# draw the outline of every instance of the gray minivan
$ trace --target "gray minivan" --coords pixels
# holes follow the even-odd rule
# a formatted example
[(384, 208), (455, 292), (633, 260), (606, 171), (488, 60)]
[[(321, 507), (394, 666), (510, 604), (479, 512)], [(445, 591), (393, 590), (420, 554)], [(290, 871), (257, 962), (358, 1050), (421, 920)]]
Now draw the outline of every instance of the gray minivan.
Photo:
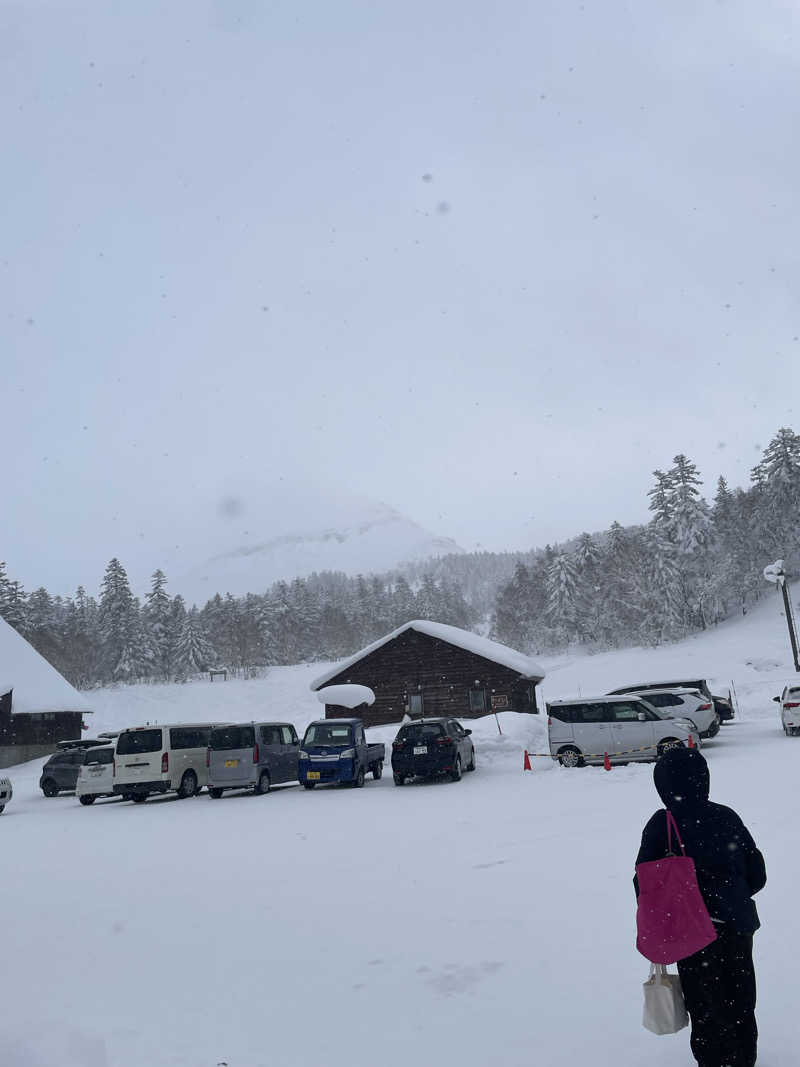
[(211, 731), (207, 758), (209, 795), (218, 800), (226, 789), (253, 789), (256, 794), (266, 794), (273, 785), (297, 781), (299, 741), (295, 728), (291, 724), (276, 722), (253, 722), (216, 727)]

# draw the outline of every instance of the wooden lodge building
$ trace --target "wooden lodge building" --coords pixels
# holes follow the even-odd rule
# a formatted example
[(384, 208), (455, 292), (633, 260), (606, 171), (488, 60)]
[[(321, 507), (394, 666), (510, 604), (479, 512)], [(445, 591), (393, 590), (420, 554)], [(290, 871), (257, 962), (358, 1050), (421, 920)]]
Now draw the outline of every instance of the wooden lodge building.
[(16, 630), (0, 617), (0, 768), (9, 766), (52, 753), (58, 741), (79, 739), (82, 735), (83, 715), (93, 712), (88, 703)]
[(326, 718), (348, 717), (358, 713), (368, 727), (400, 722), (406, 714), (412, 718), (452, 715), (459, 718), (477, 718), (496, 711), (537, 712), (536, 686), (544, 676), (542, 668), (529, 657), (491, 640), (452, 626), (414, 619), (336, 666), (312, 682), (311, 689), (316, 691), (329, 685), (360, 684), (372, 688), (376, 698), (371, 706), (364, 705), (355, 712), (349, 708), (325, 704)]

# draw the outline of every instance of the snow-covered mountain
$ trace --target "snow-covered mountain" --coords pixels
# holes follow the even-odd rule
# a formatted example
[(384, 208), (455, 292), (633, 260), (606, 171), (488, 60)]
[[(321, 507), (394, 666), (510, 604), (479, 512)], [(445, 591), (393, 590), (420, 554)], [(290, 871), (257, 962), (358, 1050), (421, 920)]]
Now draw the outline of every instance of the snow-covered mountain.
[(201, 604), (216, 593), (239, 595), (262, 592), (275, 581), (305, 576), (315, 571), (339, 571), (349, 574), (378, 572), (390, 569), (403, 562), (463, 551), (452, 539), (437, 535), (385, 504), (347, 494), (332, 496), (319, 494), (299, 500), (294, 493), (289, 508), (284, 494), (274, 500), (276, 506), (271, 516), (254, 519), (238, 498), (227, 498), (219, 505), (223, 521), (227, 518), (233, 528), (228, 531), (228, 547), (182, 572), (175, 567), (171, 587), (189, 601)]

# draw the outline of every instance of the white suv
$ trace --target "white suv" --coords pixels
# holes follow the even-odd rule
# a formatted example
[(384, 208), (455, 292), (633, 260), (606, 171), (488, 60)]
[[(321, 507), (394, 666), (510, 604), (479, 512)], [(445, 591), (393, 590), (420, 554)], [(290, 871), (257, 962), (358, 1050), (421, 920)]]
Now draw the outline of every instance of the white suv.
[(699, 690), (677, 687), (673, 689), (645, 689), (637, 690), (635, 695), (639, 696), (656, 709), (657, 713), (664, 718), (678, 718), (689, 719), (698, 728), (701, 738), (708, 739), (715, 737), (720, 729), (719, 717), (712, 703)]
[(618, 696), (603, 696), (552, 702), (547, 705), (550, 753), (564, 766), (573, 767), (588, 764), (603, 764), (606, 754), (611, 762), (627, 762), (656, 759), (669, 748), (699, 743), (699, 736), (693, 724), (687, 719), (664, 719), (642, 700), (633, 695), (628, 697)]
[(781, 695), (773, 697), (774, 701), (780, 703), (781, 709), (781, 720), (784, 731), (787, 736), (792, 736), (800, 734), (800, 686), (792, 686), (786, 685), (783, 690)]

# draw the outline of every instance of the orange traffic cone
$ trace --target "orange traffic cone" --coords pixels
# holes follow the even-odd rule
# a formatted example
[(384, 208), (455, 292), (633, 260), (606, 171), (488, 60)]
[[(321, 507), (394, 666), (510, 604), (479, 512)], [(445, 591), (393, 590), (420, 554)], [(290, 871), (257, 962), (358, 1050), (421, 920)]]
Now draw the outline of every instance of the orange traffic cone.
[(524, 756), (523, 771), (531, 771), (532, 769), (531, 763), (528, 750), (524, 750)]
[(696, 747), (694, 741), (693, 736), (690, 732), (688, 740), (688, 746), (691, 750), (692, 749)]
[(608, 752), (604, 752), (604, 767), (606, 771), (610, 771), (612, 768), (609, 757)]

